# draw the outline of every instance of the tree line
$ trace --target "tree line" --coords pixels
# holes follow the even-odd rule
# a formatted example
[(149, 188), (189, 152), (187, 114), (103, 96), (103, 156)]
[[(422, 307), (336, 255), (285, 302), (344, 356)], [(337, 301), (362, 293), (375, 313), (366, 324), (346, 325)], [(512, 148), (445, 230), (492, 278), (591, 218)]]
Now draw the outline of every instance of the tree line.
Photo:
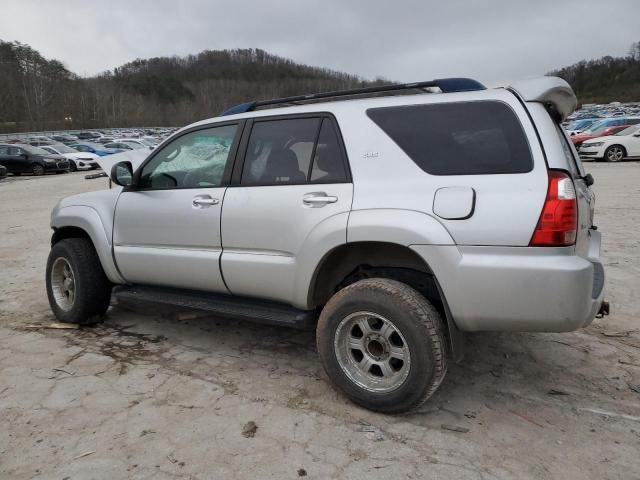
[[(143, 126), (179, 126), (216, 115), (233, 105), (247, 101), (390, 83), (383, 79), (367, 81), (358, 76), (306, 65), (256, 49), (207, 50), (195, 55), (139, 59), (93, 77), (83, 78), (68, 70), (60, 61), (47, 59), (28, 45), (0, 40), (0, 132)], [(573, 87), (581, 103), (607, 103), (611, 101), (640, 101), (640, 42), (635, 42), (626, 57), (608, 57), (578, 63), (549, 73), (566, 79)]]
[(573, 88), (581, 104), (588, 103), (608, 103), (613, 101), (628, 102), (640, 102), (640, 41), (632, 44), (627, 56), (621, 57), (606, 56), (599, 59), (588, 61), (584, 60), (575, 64), (549, 73), (549, 75), (559, 76), (567, 81)]
[(83, 78), (66, 69), (61, 62), (44, 58), (39, 52), (24, 43), (0, 41), (0, 132), (142, 126), (181, 126), (201, 119), (215, 116), (231, 106), (248, 101), (389, 83), (382, 79), (371, 82), (354, 75), (301, 64), (257, 49), (207, 50), (196, 55), (139, 59), (93, 77)]

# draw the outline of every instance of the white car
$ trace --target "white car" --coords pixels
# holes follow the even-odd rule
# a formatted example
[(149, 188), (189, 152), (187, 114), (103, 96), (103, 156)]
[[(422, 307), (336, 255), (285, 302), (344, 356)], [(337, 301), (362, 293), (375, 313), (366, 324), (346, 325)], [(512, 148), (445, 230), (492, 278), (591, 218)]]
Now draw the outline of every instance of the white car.
[(69, 160), (71, 171), (82, 170), (89, 170), (99, 168), (97, 160), (99, 156), (93, 153), (87, 152), (81, 152), (65, 145), (59, 144), (61, 145), (42, 145), (40, 148), (54, 154), (60, 155)]
[(614, 162), (620, 161), (625, 158), (640, 158), (640, 127), (637, 125), (633, 125), (613, 135), (595, 138), (584, 142), (580, 147), (579, 152), (580, 157), (584, 159), (603, 159), (607, 161)]
[(118, 143), (128, 145), (133, 149), (139, 149), (143, 148), (147, 149), (155, 147), (155, 144), (143, 138), (120, 138), (122, 139), (117, 139), (112, 143)]

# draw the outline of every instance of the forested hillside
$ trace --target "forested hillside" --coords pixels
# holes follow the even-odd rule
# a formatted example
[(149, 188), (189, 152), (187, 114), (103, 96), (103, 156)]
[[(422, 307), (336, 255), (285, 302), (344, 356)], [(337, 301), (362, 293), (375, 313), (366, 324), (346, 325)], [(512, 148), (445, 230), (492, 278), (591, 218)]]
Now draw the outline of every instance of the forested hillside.
[(556, 75), (562, 77), (570, 83), (577, 95), (580, 103), (608, 103), (612, 101), (629, 102), (640, 102), (640, 42), (636, 42), (632, 46), (629, 53), (626, 57), (615, 57), (607, 56), (596, 60), (582, 61), (573, 65), (549, 73), (549, 75)]
[[(82, 78), (65, 68), (61, 61), (45, 59), (39, 52), (22, 43), (0, 41), (0, 132), (31, 131), (35, 130), (167, 125), (184, 125), (197, 120), (217, 115), (226, 108), (245, 101), (348, 88), (389, 82), (381, 79), (371, 83), (358, 76), (300, 64), (258, 49), (204, 51), (196, 55), (139, 59), (94, 77)], [(640, 101), (640, 42), (636, 42), (626, 57), (604, 57), (597, 60), (583, 61), (550, 73), (564, 78), (573, 86), (581, 103), (607, 103), (611, 101)]]
[(363, 86), (373, 84), (356, 76), (321, 68), (303, 65), (258, 49), (207, 51), (185, 57), (161, 57), (134, 61), (95, 77), (82, 78), (67, 70), (58, 60), (47, 60), (29, 46), (15, 42), (0, 42), (0, 132), (67, 128), (116, 127), (151, 125), (184, 125), (197, 120), (217, 115), (229, 106), (253, 99), (260, 99)]

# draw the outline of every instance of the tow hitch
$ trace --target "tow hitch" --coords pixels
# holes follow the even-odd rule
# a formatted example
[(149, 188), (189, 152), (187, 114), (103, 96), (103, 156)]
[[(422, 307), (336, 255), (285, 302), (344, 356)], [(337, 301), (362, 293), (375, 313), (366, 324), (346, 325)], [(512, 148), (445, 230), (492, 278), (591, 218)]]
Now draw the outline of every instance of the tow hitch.
[(608, 301), (603, 301), (596, 315), (596, 318), (603, 318), (604, 316), (608, 316), (610, 312), (610, 305)]

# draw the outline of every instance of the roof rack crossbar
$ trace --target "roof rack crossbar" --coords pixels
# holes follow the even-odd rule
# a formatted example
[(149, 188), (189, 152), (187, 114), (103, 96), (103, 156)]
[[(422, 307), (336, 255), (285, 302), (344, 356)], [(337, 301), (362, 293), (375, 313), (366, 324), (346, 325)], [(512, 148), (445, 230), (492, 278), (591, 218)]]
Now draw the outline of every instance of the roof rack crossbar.
[(244, 103), (234, 106), (222, 113), (223, 116), (248, 112), (253, 110), (258, 107), (273, 105), (284, 104), (339, 97), (370, 94), (404, 90), (412, 90), (417, 89), (423, 91), (428, 88), (439, 88), (441, 92), (445, 93), (469, 91), (484, 90), (485, 88), (481, 83), (475, 80), (466, 78), (445, 78), (428, 81), (391, 85), (366, 87), (354, 89), (342, 90), (295, 96)]

